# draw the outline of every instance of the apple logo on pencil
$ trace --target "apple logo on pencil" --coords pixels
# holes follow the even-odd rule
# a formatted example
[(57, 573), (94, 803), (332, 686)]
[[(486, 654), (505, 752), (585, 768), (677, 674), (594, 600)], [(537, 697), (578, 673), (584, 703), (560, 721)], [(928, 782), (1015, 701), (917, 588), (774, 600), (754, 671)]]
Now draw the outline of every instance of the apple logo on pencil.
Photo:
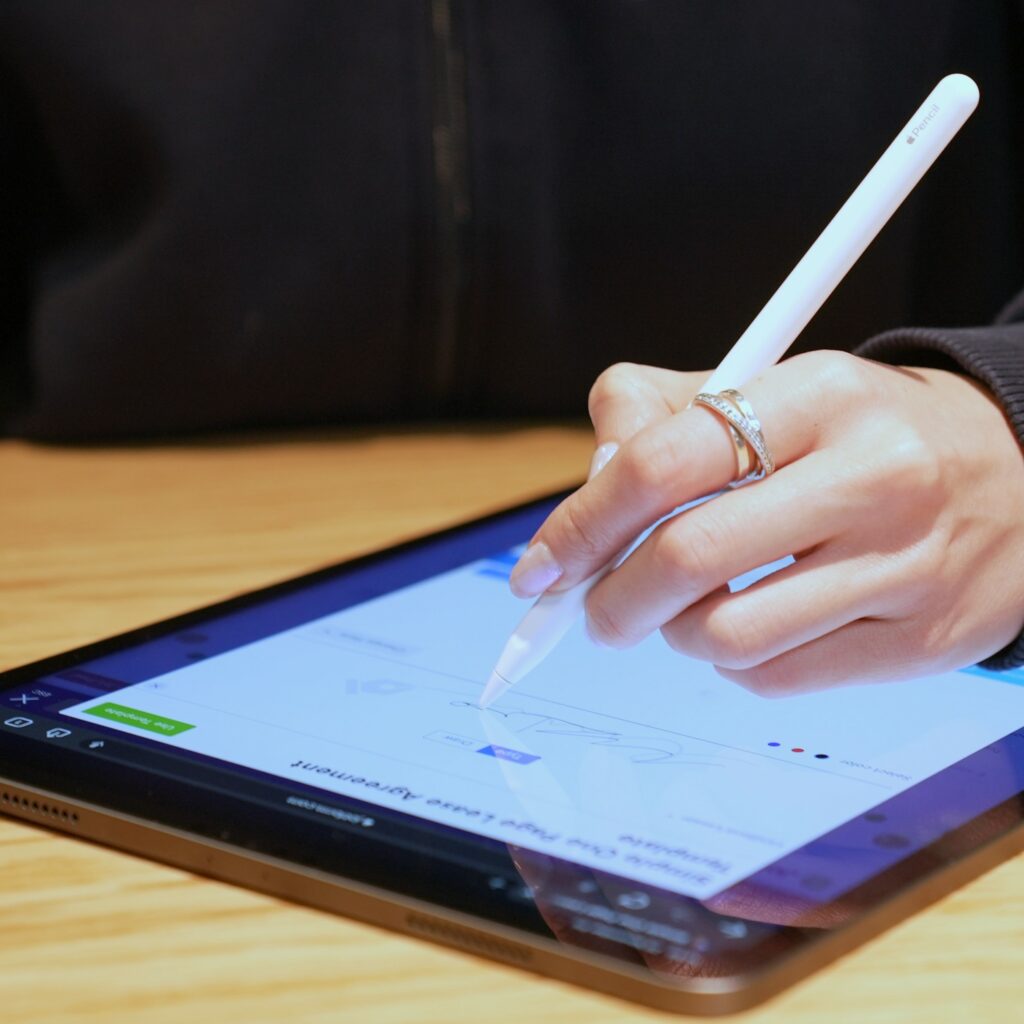
[(912, 134), (905, 139), (908, 144), (912, 144), (916, 141), (914, 136)]

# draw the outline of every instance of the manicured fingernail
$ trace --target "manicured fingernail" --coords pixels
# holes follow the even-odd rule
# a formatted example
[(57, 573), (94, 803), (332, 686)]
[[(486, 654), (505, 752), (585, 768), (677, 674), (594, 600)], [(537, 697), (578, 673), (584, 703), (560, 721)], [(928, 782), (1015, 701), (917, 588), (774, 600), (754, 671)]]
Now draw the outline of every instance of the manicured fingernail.
[(522, 598), (538, 596), (562, 576), (564, 571), (554, 558), (548, 546), (543, 542), (537, 542), (530, 545), (513, 568), (510, 578), (510, 587), (515, 595)]
[(592, 458), (588, 479), (593, 479), (607, 464), (617, 451), (619, 446), (616, 442), (607, 442), (596, 449)]

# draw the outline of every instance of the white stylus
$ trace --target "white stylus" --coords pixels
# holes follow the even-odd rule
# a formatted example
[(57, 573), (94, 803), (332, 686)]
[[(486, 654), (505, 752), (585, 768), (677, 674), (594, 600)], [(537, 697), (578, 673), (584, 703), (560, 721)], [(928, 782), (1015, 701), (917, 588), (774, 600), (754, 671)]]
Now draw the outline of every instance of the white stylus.
[[(702, 389), (710, 393), (739, 387), (777, 362), (975, 109), (980, 95), (975, 81), (963, 74), (943, 77), (719, 365)], [(565, 592), (543, 594), (528, 611), (508, 641), (484, 689), (479, 705), (486, 707), (540, 663), (583, 612), (586, 594), (612, 568), (611, 564)], [(834, 120), (828, 130), (837, 130)]]

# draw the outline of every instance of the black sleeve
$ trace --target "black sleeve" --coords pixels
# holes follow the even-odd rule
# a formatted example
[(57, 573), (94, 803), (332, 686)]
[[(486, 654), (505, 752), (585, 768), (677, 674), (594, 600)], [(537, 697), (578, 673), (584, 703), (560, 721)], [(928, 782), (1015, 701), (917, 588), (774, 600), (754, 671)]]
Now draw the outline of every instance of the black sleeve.
[[(904, 328), (888, 331), (870, 339), (855, 350), (860, 356), (898, 365), (930, 367), (966, 374), (986, 386), (1002, 407), (1020, 445), (1024, 449), (1024, 291), (1004, 309), (994, 326), (978, 328)], [(1014, 641), (981, 663), (987, 669), (1005, 670), (1024, 666), (1024, 631)]]

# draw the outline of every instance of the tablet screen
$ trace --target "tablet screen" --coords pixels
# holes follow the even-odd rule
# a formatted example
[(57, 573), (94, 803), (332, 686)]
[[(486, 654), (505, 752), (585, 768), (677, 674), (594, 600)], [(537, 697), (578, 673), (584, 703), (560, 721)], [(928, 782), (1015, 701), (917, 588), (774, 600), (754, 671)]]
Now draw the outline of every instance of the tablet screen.
[[(729, 894), (757, 889), (800, 907), (829, 903), (1024, 789), (1024, 672), (991, 673), (975, 669), (880, 685), (841, 688), (779, 700), (764, 699), (720, 678), (710, 666), (672, 652), (658, 634), (626, 652), (596, 648), (578, 624), (545, 662), (489, 709), (476, 704), (498, 653), (527, 607), (510, 594), (507, 577), (523, 544), (554, 504), (545, 501), (271, 591), (79, 662), (58, 667), (3, 692), (5, 730), (103, 755), (107, 743), (173, 753), (177, 759), (238, 770), (235, 777), (275, 781), (281, 808), (331, 826), (369, 834), (389, 823), (414, 821), (437, 837), (457, 835), (511, 848), (530, 886), (551, 873), (540, 864), (568, 864), (619, 880), (616, 914), (636, 917), (658, 892), (730, 908)], [(616, 940), (622, 921), (592, 919), (585, 885), (549, 893), (552, 905), (585, 930)], [(682, 929), (644, 939), (682, 956)]]

